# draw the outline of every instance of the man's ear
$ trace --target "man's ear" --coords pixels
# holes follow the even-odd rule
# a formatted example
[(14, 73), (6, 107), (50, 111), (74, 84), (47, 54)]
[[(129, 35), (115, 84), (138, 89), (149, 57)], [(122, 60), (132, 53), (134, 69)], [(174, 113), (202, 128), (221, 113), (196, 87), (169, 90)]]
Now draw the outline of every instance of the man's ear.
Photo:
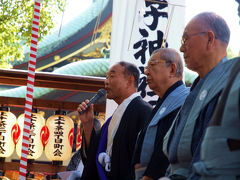
[(207, 44), (208, 42), (207, 46), (208, 48), (212, 47), (216, 38), (214, 33), (212, 31), (208, 31), (207, 35), (208, 33), (208, 41)]
[(128, 85), (130, 86), (134, 85), (135, 81), (133, 75), (130, 75), (128, 78)]
[(170, 77), (176, 77), (177, 69), (177, 65), (175, 63), (171, 63), (170, 68)]

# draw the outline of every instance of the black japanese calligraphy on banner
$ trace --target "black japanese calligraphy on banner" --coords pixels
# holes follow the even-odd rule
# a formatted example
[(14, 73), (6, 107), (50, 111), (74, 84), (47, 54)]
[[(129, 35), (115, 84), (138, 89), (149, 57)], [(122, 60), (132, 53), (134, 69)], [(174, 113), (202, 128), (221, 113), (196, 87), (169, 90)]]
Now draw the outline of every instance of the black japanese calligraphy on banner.
[(167, 1), (161, 1), (162, 3), (149, 2), (147, 1), (145, 2), (146, 6), (146, 7), (150, 7), (151, 10), (150, 11), (146, 11), (144, 17), (148, 17), (149, 16), (153, 18), (153, 20), (150, 25), (146, 25), (150, 28), (149, 29), (153, 31), (156, 30), (157, 26), (158, 26), (158, 22), (160, 17), (167, 18), (168, 18), (168, 13), (166, 12), (160, 11), (163, 9), (167, 7), (168, 7)]
[[(147, 85), (146, 78), (144, 74), (144, 70), (150, 57), (154, 50), (163, 47), (170, 47), (175, 49), (179, 49), (184, 26), (185, 0), (170, 0), (159, 0), (150, 1), (152, 0), (123, 0), (119, 1), (113, 1), (112, 29), (111, 38), (110, 67), (111, 66), (120, 61), (126, 61), (134, 64), (139, 67), (141, 73), (140, 78), (140, 82), (138, 90), (145, 101), (147, 101), (154, 105), (158, 97)], [(117, 106), (117, 104), (111, 100), (107, 100), (106, 107), (106, 118), (111, 117)]]
[[(167, 1), (163, 0), (158, 1), (163, 3), (152, 2), (146, 1), (145, 4), (146, 8), (145, 12), (143, 16), (143, 21), (144, 23), (139, 27), (139, 31), (140, 39), (133, 43), (134, 55), (135, 60), (140, 62), (141, 65), (139, 67), (141, 73), (140, 80), (140, 84), (138, 90), (143, 98), (147, 96), (153, 97), (156, 94), (152, 91), (147, 89), (147, 85), (146, 78), (144, 74), (144, 65), (145, 67), (148, 59), (146, 58), (150, 57), (154, 50), (161, 48), (162, 46), (164, 34), (163, 29), (164, 31), (165, 27), (160, 27), (161, 25), (160, 21), (163, 19), (167, 20), (168, 18), (168, 12), (166, 9), (168, 6)], [(150, 100), (149, 103), (153, 105), (157, 104), (156, 103), (156, 100)]]

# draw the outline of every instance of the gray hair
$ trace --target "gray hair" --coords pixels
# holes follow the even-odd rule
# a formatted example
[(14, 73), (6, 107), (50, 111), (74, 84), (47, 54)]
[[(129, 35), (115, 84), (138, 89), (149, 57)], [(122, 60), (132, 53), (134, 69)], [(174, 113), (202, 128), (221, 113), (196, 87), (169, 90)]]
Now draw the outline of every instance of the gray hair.
[(158, 53), (159, 53), (160, 57), (159, 58), (166, 61), (167, 68), (168, 67), (169, 67), (171, 63), (175, 63), (177, 68), (176, 77), (182, 77), (183, 73), (183, 63), (182, 59), (180, 55), (175, 49), (169, 48), (162, 48), (155, 50), (152, 54), (152, 55)]
[(220, 16), (213, 12), (204, 12), (195, 16), (194, 18), (196, 18), (203, 22), (203, 27), (204, 25), (206, 29), (207, 28), (213, 31), (215, 35), (215, 38), (218, 39), (227, 44), (229, 43), (230, 35), (230, 30), (225, 20)]

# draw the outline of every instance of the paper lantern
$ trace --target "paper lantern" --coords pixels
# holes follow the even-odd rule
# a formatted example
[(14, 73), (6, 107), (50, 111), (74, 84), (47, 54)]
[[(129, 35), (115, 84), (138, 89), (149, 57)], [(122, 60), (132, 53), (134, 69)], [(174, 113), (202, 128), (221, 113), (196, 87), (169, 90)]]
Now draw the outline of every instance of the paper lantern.
[(52, 161), (64, 161), (70, 159), (72, 152), (72, 148), (71, 146), (73, 138), (73, 132), (74, 124), (71, 118), (65, 115), (66, 113), (62, 111), (57, 111), (55, 114), (47, 119), (46, 125), (49, 130), (50, 134), (49, 133), (49, 138), (45, 147), (45, 153), (47, 158)]
[(13, 140), (11, 135), (13, 126), (16, 124), (16, 118), (14, 114), (10, 112), (8, 107), (0, 107), (0, 157), (10, 157), (13, 152), (15, 147), (14, 144)]
[[(43, 146), (42, 141), (41, 132), (45, 125), (45, 120), (43, 116), (39, 113), (36, 113), (36, 110), (33, 109), (33, 112), (31, 116), (30, 132), (29, 137), (28, 158), (27, 156), (28, 159), (36, 159), (40, 157), (42, 155), (43, 151)], [(17, 124), (21, 127), (20, 128), (21, 131), (19, 140), (17, 143), (16, 147), (16, 151), (18, 156), (21, 157), (22, 143), (23, 130), (25, 114), (21, 114), (18, 118), (17, 120)]]

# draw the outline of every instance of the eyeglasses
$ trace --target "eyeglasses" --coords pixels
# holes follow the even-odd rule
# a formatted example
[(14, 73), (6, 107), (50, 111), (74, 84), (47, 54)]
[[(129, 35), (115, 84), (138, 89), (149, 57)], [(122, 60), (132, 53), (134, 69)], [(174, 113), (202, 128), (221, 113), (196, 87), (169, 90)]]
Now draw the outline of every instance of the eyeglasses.
[(195, 36), (207, 33), (208, 32), (199, 32), (197, 33), (189, 34), (185, 33), (182, 37), (181, 43), (182, 47), (184, 45), (186, 45), (186, 43), (189, 38), (189, 37), (194, 36)]
[(165, 62), (163, 63), (170, 64), (171, 62), (167, 60), (158, 59), (160, 60), (151, 60), (149, 61), (147, 66), (143, 68), (145, 69), (143, 70), (152, 70), (154, 66), (160, 63), (161, 62)]

